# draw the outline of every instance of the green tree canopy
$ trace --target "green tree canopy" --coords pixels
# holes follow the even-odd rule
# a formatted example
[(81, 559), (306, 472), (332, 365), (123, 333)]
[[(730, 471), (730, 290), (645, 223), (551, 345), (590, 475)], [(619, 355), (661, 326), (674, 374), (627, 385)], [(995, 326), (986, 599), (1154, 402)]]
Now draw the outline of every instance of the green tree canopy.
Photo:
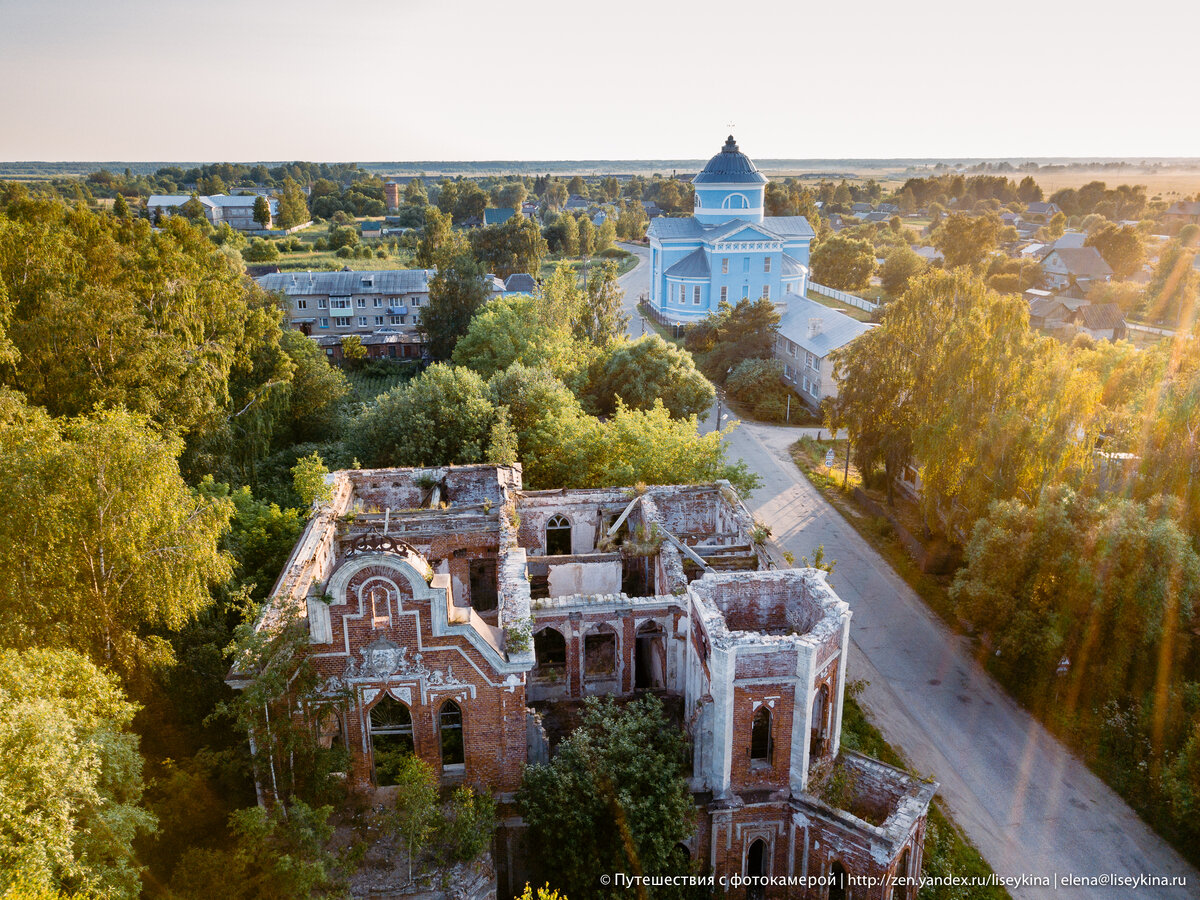
[(648, 334), (635, 341), (627, 341), (614, 345), (600, 365), (598, 372), (588, 391), (588, 397), (601, 415), (611, 415), (620, 400), (633, 409), (650, 409), (660, 400), (673, 417), (682, 418), (693, 416), (706, 417), (714, 399), (714, 391), (708, 380), (696, 369), (691, 354), (665, 341), (656, 334)]
[(476, 257), (487, 270), (503, 279), (515, 273), (527, 273), (537, 277), (540, 271), (542, 260), (548, 251), (547, 243), (538, 226), (533, 220), (521, 215), (518, 207), (517, 213), (501, 224), (472, 230), (470, 243)]
[(264, 228), (267, 228), (271, 222), (271, 214), (269, 200), (264, 195), (258, 195), (254, 201), (253, 212), (254, 221)]
[(685, 334), (685, 347), (694, 354), (700, 366), (714, 382), (723, 385), (732, 369), (745, 359), (755, 358), (766, 359), (772, 356), (776, 334), (775, 329), (780, 321), (780, 315), (772, 302), (764, 297), (753, 300), (743, 298), (734, 306), (722, 302), (716, 310), (688, 329)]
[(347, 434), (347, 446), (368, 467), (398, 466), (425, 466), (476, 463), (484, 460), (495, 415), (495, 410), (483, 379), (475, 372), (464, 367), (435, 363), (419, 377), (382, 395), (349, 423)]
[(0, 772), (0, 815), (5, 823), (0, 832), (0, 889), (15, 878), (29, 887), (70, 892), (81, 897), (131, 900), (141, 895), (140, 869), (132, 846), (136, 837), (154, 830), (154, 819), (140, 806), (143, 791), (142, 764), (137, 738), (127, 730), (137, 708), (126, 700), (115, 678), (70, 650), (30, 649), (0, 651), (0, 750), (6, 761)]
[(129, 675), (142, 664), (169, 660), (169, 646), (155, 634), (160, 629), (179, 629), (210, 603), (209, 586), (225, 581), (231, 575), (229, 559), (217, 549), (232, 510), (227, 501), (199, 498), (183, 483), (176, 460), (182, 447), (178, 439), (160, 437), (143, 416), (123, 411), (99, 412), (89, 418), (53, 420), (41, 410), (24, 405), (15, 394), (0, 392), (0, 482), (12, 507), (0, 521), (0, 605), (5, 611), (0, 640), (10, 646), (70, 647)]
[(1085, 245), (1094, 246), (1109, 265), (1117, 279), (1126, 279), (1139, 271), (1145, 258), (1145, 249), (1143, 240), (1137, 229), (1131, 226), (1109, 223), (1089, 234), (1085, 241)]
[(819, 283), (840, 290), (853, 291), (865, 288), (875, 270), (875, 250), (869, 242), (839, 235), (833, 235), (824, 239), (813, 251), (811, 257), (813, 279)]
[(924, 259), (907, 246), (896, 246), (887, 252), (880, 270), (881, 285), (890, 296), (897, 297), (904, 293), (912, 279), (926, 270), (927, 264)]
[(309, 212), (303, 191), (298, 183), (289, 176), (284, 179), (278, 203), (278, 227), (285, 229), (289, 229), (309, 221)]
[(893, 481), (911, 459), (922, 465), (922, 503), (931, 522), (943, 515), (953, 524), (970, 526), (996, 497), (1037, 496), (1046, 485), (1084, 473), (1090, 464), (1087, 441), (1077, 438), (1078, 429), (1095, 434), (1096, 383), (1072, 365), (1064, 347), (1029, 332), (1026, 305), (1019, 297), (997, 295), (970, 273), (932, 271), (913, 281), (904, 296), (887, 306), (882, 323), (833, 355), (840, 392), (831, 414), (836, 422), (849, 429), (855, 458), (865, 473), (883, 464), (890, 498)]
[(674, 846), (691, 835), (695, 810), (686, 779), (687, 744), (683, 732), (669, 722), (657, 697), (648, 697), (621, 707), (609, 699), (587, 698), (581, 725), (560, 744), (550, 764), (529, 766), (517, 800), (546, 873), (571, 896), (617, 897), (626, 895), (626, 888), (602, 888), (601, 875), (624, 871), (660, 875), (686, 873), (686, 862), (679, 859)]
[(460, 337), (466, 333), (473, 317), (488, 294), (481, 267), (470, 254), (463, 254), (442, 262), (429, 284), (429, 299), (427, 305), (421, 308), (418, 326), (428, 342), (430, 354), (437, 359), (446, 359), (451, 356)]
[(995, 249), (999, 240), (1000, 222), (999, 217), (992, 213), (974, 216), (956, 213), (947, 217), (933, 233), (932, 242), (944, 255), (947, 269), (961, 266), (980, 267), (985, 260)]
[(261, 343), (278, 343), (280, 312), (263, 292), (245, 278), (241, 267), (180, 217), (169, 217), (157, 232), (144, 220), (121, 220), (55, 205), (36, 208), (23, 219), (0, 218), (0, 354), (4, 354), (4, 290), (15, 313), (8, 335), (19, 356), (8, 382), (54, 414), (79, 415), (97, 406), (123, 406), (150, 416), (157, 424), (186, 434), (210, 426), (230, 409), (230, 381), (238, 367), (262, 354), (278, 353)]
[(1048, 702), (1060, 658), (1067, 657), (1071, 664), (1064, 698), (1068, 708), (1098, 709), (1109, 701), (1151, 694), (1162, 675), (1179, 671), (1196, 648), (1194, 629), (1200, 597), (1200, 560), (1186, 535), (1173, 520), (1133, 501), (1092, 499), (1060, 487), (1046, 492), (1035, 505), (1016, 500), (996, 504), (974, 529), (967, 550), (967, 563), (956, 578), (950, 595), (972, 622), (989, 633), (999, 651), (993, 663), (1006, 682), (1024, 699)]
[(547, 366), (558, 376), (565, 378), (587, 365), (588, 354), (582, 350), (566, 328), (556, 325), (546, 313), (546, 300), (537, 297), (501, 295), (486, 302), (472, 318), (466, 333), (455, 346), (453, 360), (456, 365), (469, 367), (486, 379), (518, 362), (528, 366)]

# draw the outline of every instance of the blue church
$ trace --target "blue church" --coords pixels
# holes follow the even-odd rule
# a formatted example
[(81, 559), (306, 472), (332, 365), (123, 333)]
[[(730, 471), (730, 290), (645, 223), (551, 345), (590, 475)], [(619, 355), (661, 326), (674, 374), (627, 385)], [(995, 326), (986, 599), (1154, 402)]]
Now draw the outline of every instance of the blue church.
[(672, 322), (683, 323), (698, 320), (726, 301), (736, 304), (739, 299), (763, 297), (779, 303), (792, 293), (804, 297), (808, 288), (810, 244), (815, 232), (803, 216), (764, 216), (765, 178), (729, 135), (724, 146), (694, 179), (695, 199), (692, 217), (654, 218), (647, 232), (651, 251), (650, 304)]

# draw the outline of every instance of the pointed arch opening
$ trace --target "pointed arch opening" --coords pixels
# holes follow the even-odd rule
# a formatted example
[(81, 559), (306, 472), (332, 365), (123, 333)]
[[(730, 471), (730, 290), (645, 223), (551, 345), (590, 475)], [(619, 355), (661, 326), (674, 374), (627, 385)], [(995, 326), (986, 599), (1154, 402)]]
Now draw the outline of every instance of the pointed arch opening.
[(465, 765), (465, 753), (462, 710), (454, 700), (447, 700), (442, 705), (438, 714), (438, 726), (443, 767), (460, 766)]
[(372, 708), (369, 714), (370, 737), (376, 784), (381, 787), (395, 784), (399, 770), (406, 756), (415, 752), (413, 722), (408, 706), (386, 694)]
[(770, 709), (765, 705), (757, 710), (752, 721), (750, 749), (750, 759), (752, 765), (769, 766), (772, 760), (773, 752), (772, 718)]
[(810, 736), (810, 758), (815, 758), (824, 754), (828, 736), (829, 700), (829, 690), (828, 685), (822, 684), (814, 697), (811, 713)]
[(563, 515), (554, 515), (548, 521), (546, 527), (546, 536), (545, 551), (548, 556), (570, 555), (572, 551), (572, 527), (570, 521)]

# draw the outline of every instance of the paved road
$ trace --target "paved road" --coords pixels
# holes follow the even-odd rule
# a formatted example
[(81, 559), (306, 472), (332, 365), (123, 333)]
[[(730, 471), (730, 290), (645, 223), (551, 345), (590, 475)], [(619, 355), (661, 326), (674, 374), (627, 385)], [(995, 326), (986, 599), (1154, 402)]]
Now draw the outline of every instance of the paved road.
[[(1136, 897), (1200, 897), (1200, 875), (1140, 820), (1125, 803), (1003, 692), (974, 660), (966, 640), (953, 634), (800, 473), (786, 451), (802, 430), (742, 422), (729, 438), (730, 456), (743, 458), (764, 482), (748, 503), (757, 518), (769, 524), (780, 544), (800, 558), (824, 543), (827, 557), (838, 560), (832, 584), (853, 609), (849, 676), (871, 682), (861, 700), (873, 721), (918, 771), (941, 781), (940, 798), (996, 871), (1003, 875), (1124, 874), (1185, 875), (1187, 888), (1141, 887)], [(1128, 888), (1059, 889), (1053, 896), (1067, 898), (1131, 897)], [(1012, 889), (1016, 898), (1043, 898), (1052, 894), (1042, 886)]]
[(639, 265), (619, 278), (618, 282), (624, 293), (624, 311), (630, 318), (626, 332), (633, 338), (639, 337), (648, 326), (643, 323), (637, 308), (638, 297), (649, 290), (649, 249), (641, 245), (624, 242), (619, 242), (620, 247), (633, 253), (639, 257)]
[[(871, 682), (860, 700), (876, 725), (917, 771), (934, 776), (941, 784), (940, 798), (995, 870), (1005, 876), (1034, 875), (1185, 875), (1187, 888), (1062, 888), (1052, 894), (1061, 898), (1158, 897), (1200, 897), (1200, 874), (1159, 838), (1119, 798), (1018, 705), (976, 664), (967, 641), (951, 632), (803, 476), (787, 454), (788, 445), (813, 430), (743, 423), (727, 438), (731, 458), (742, 458), (764, 481), (749, 503), (756, 517), (770, 525), (779, 544), (801, 558), (823, 543), (827, 557), (838, 561), (832, 583), (853, 610), (849, 676)], [(643, 332), (635, 300), (649, 285), (647, 249), (623, 243), (642, 258), (642, 264), (621, 278), (632, 337)], [(1045, 887), (1027, 886), (1010, 890), (1018, 900), (1051, 896)], [(700, 429), (709, 432), (717, 423), (714, 409)]]

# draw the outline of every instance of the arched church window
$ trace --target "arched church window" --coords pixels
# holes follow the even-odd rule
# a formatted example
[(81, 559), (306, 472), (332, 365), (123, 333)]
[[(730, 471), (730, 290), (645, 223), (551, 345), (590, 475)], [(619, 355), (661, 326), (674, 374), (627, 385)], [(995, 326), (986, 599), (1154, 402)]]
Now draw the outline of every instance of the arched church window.
[(442, 706), (439, 712), (438, 718), (443, 766), (463, 765), (465, 760), (462, 714), (459, 706), (454, 700), (447, 700)]
[(546, 528), (546, 554), (551, 556), (558, 555), (570, 555), (572, 543), (571, 525), (569, 520), (561, 515), (554, 515), (548, 520)]
[(369, 717), (371, 744), (377, 786), (386, 786), (394, 784), (404, 757), (414, 752), (413, 724), (408, 706), (386, 695), (370, 711)]
[(535, 633), (534, 637), (535, 669), (535, 675), (544, 676), (557, 675), (565, 669), (566, 663), (566, 646), (565, 639), (560, 631), (552, 627), (547, 627)]
[(752, 723), (750, 754), (750, 761), (770, 764), (772, 753), (772, 729), (771, 714), (769, 708), (764, 705), (755, 713)]
[(822, 753), (827, 736), (827, 726), (829, 699), (829, 690), (827, 685), (822, 684), (814, 697), (811, 714), (810, 735), (810, 756), (815, 757)]

